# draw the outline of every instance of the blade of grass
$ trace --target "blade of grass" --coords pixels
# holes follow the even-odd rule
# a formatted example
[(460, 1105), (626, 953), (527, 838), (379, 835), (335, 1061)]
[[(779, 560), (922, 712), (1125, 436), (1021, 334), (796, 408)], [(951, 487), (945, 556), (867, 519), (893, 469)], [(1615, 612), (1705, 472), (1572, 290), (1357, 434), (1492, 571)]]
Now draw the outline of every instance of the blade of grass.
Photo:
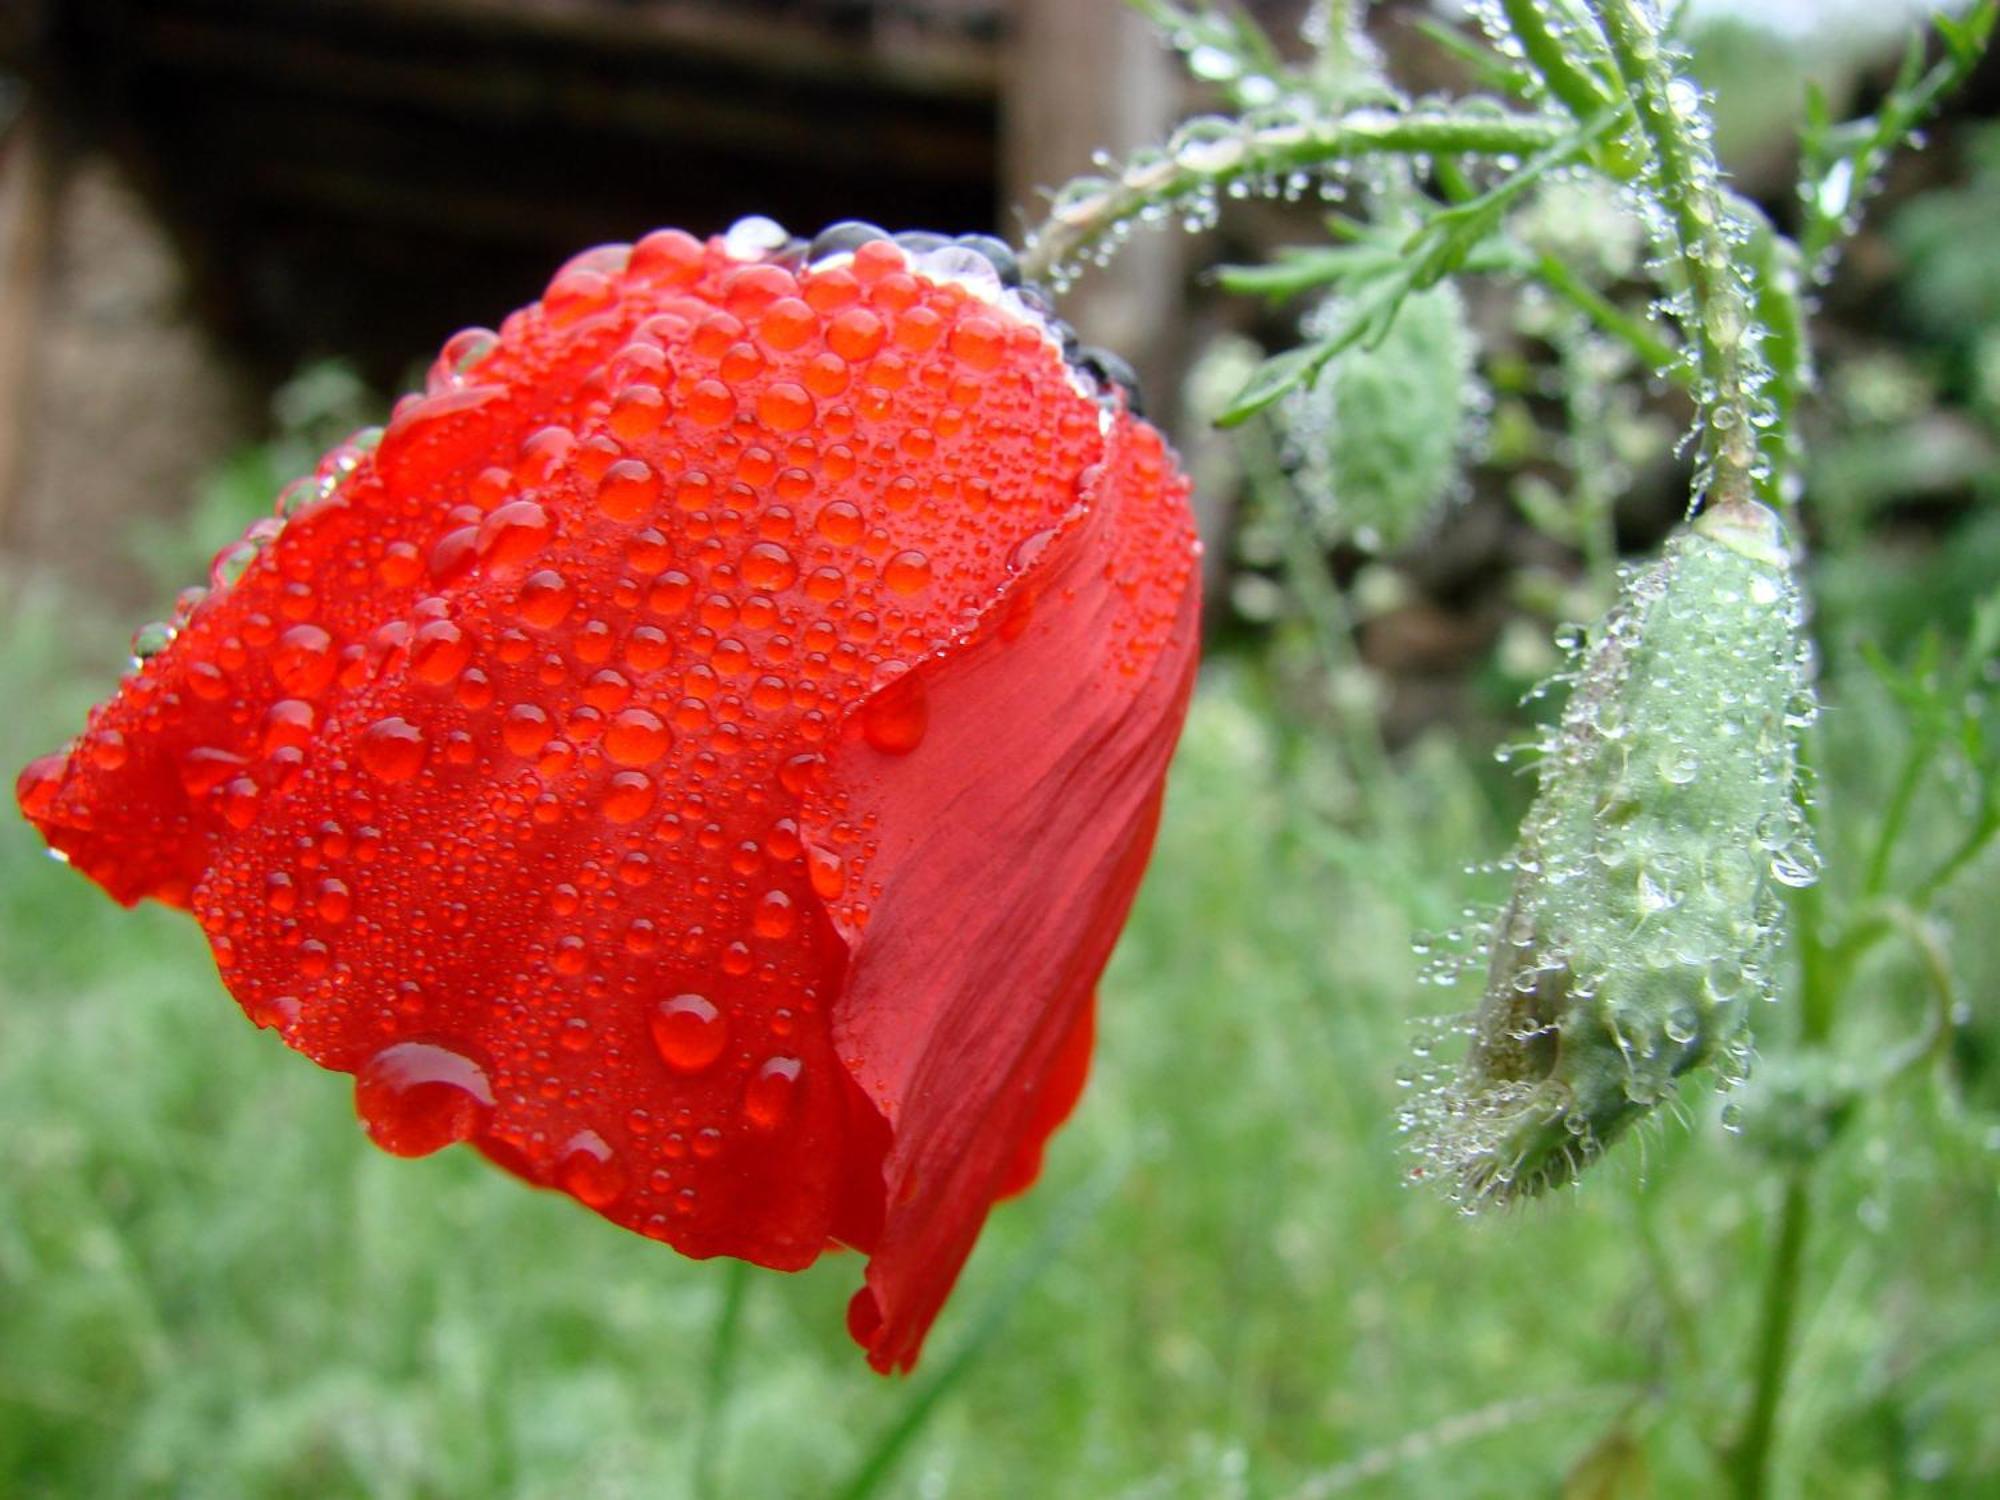
[(1110, 1163), (1074, 1191), (1054, 1210), (1034, 1244), (1021, 1256), (1011, 1275), (987, 1298), (961, 1344), (929, 1379), (917, 1385), (897, 1418), (858, 1465), (846, 1483), (832, 1492), (835, 1500), (866, 1500), (876, 1495), (901, 1456), (918, 1437), (944, 1398), (952, 1392), (1000, 1335), (1030, 1288), (1111, 1198), (1130, 1170), (1131, 1159), (1123, 1156)]
[(747, 1261), (729, 1261), (704, 1381), (702, 1413), (697, 1433), (692, 1476), (693, 1500), (707, 1500), (715, 1493), (715, 1467), (732, 1392), (737, 1352), (741, 1341), (742, 1315), (752, 1268)]

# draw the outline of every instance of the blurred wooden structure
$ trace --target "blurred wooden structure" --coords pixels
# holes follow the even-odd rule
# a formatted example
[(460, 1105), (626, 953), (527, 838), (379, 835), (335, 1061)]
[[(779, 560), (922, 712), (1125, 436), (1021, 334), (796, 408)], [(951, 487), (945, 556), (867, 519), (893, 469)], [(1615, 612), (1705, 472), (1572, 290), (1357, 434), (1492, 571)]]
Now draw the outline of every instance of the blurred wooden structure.
[(187, 254), (206, 316), (248, 354), (283, 370), (311, 350), (341, 351), (387, 382), (427, 343), (524, 299), (574, 249), (669, 222), (712, 228), (757, 211), (811, 225), (849, 215), (983, 228), (994, 214), (999, 16), (974, 0), (939, 0), (918, 10), (839, 3), (635, 3), (631, 0), (62, 0), (46, 7), (32, 62), (73, 131), (110, 148), (140, 184)]
[[(116, 169), (176, 250), (183, 277), (173, 290), (213, 349), (206, 374), (175, 366), (177, 380), (212, 383), (239, 403), (316, 356), (339, 354), (387, 389), (455, 327), (489, 322), (538, 292), (553, 268), (579, 248), (669, 223), (713, 232), (746, 213), (766, 213), (803, 233), (848, 216), (900, 227), (1019, 230), (1015, 204), (1087, 167), (1090, 147), (1124, 148), (1163, 131), (1179, 101), (1173, 60), (1118, 0), (14, 0), (0, 17), (0, 67), (26, 79), (38, 123), (37, 148), (0, 157), (0, 176), (21, 179), (30, 160), (39, 188), (12, 183), (23, 250), (0, 320), (0, 541), (36, 555), (59, 521), (33, 475), (50, 467), (32, 451), (39, 397), (18, 387), (57, 378), (45, 359), (16, 352), (59, 340), (66, 302), (50, 289), (82, 264), (64, 237), (64, 203), (80, 173)], [(1066, 307), (1087, 337), (1118, 345), (1159, 385), (1172, 373), (1176, 252), (1164, 236), (1109, 277), (1086, 284)], [(6, 469), (8, 433), (25, 441), (11, 484)]]

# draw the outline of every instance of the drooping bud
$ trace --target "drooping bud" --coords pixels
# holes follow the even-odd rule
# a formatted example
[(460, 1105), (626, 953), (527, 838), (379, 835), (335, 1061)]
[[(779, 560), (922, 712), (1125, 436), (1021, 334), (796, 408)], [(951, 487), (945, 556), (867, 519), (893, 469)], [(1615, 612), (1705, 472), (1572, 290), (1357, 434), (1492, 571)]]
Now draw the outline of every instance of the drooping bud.
[[(1328, 540), (1348, 540), (1369, 550), (1393, 550), (1414, 538), (1453, 494), (1460, 480), (1476, 388), (1473, 373), (1475, 348), (1459, 293), (1450, 283), (1407, 296), (1379, 345), (1351, 348), (1336, 358), (1313, 385), (1293, 392), (1281, 406), (1299, 486)], [(1306, 320), (1306, 333), (1320, 338), (1340, 328), (1349, 312), (1341, 298), (1322, 303)]]
[(1512, 896), (1493, 927), (1486, 987), (1459, 1077), (1422, 1097), (1404, 1117), (1429, 1174), (1445, 1175), (1466, 1207), (1523, 1197), (1569, 1181), (1629, 1126), (1667, 1099), (1684, 1073), (1715, 1063), (1729, 1081), (1745, 1069), (1749, 1002), (1774, 995), (1773, 964), (1785, 914), (1780, 887), (1809, 884), (1817, 869), (1800, 803), (1795, 740), (1813, 713), (1800, 601), (1777, 516), (1759, 505), (1715, 506), (1669, 543), (1660, 561), (1630, 576), (1621, 600), (1586, 644), (1567, 709), (1545, 749), (1539, 793), (1520, 834)]

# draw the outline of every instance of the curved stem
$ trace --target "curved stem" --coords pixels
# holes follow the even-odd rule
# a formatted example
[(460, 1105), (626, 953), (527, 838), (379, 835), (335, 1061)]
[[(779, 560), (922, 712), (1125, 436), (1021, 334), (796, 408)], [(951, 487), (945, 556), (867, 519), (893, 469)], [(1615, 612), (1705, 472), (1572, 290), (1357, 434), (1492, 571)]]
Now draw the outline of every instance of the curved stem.
[(1596, 0), (1596, 8), (1640, 125), (1653, 153), (1657, 194), (1668, 217), (1693, 304), (1688, 321), (1702, 376), (1702, 455), (1706, 489), (1720, 503), (1749, 501), (1756, 492), (1760, 406), (1751, 373), (1750, 354), (1761, 332), (1731, 257), (1717, 163), (1707, 141), (1698, 99), (1688, 99), (1692, 85), (1671, 75), (1651, 7), (1642, 0)]
[(1022, 273), (1030, 279), (1050, 278), (1069, 266), (1105, 236), (1161, 206), (1238, 182), (1286, 175), (1331, 164), (1384, 155), (1484, 155), (1526, 157), (1554, 146), (1571, 132), (1561, 121), (1522, 115), (1392, 111), (1370, 108), (1327, 117), (1249, 128), (1197, 152), (1163, 157), (1159, 161), (1130, 167), (1095, 193), (1055, 203), (1045, 221), (1028, 233), (1021, 258)]

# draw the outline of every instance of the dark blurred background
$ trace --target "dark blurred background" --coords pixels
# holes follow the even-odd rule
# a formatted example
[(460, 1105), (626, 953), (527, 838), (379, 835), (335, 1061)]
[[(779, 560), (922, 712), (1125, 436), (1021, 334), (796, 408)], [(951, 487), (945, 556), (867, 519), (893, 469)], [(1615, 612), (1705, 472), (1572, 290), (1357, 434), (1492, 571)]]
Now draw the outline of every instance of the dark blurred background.
[[(324, 441), (312, 413), (351, 423), (371, 415), (456, 327), (496, 323), (578, 248), (674, 223), (705, 234), (761, 212), (805, 233), (838, 218), (1016, 237), (1043, 189), (1164, 132), (1204, 99), (1157, 33), (1119, 0), (6, 0), (0, 27), (0, 558), (77, 583), (135, 619), (172, 598), (170, 537), (221, 460), (285, 427)], [(1245, 202), (1205, 237), (1144, 233), (1064, 300), (1087, 339), (1124, 351), (1200, 477), (1218, 624), (1255, 632), (1258, 594), (1230, 588), (1239, 468), (1221, 441), (1180, 417), (1183, 374), (1222, 332), (1246, 332), (1273, 348), (1293, 338), (1297, 309), (1262, 309), (1216, 295), (1201, 269), (1321, 235), (1312, 205)], [(1820, 337), (1829, 365), (1873, 351), (1958, 397), (1920, 402), (1893, 504), (1955, 510), (1993, 459), (1992, 423), (1976, 420), (1978, 372), (1939, 375), (1964, 309), (1926, 325), (1911, 305), (1910, 247), (1890, 232), (1901, 204), (1974, 175), (1975, 123), (1996, 105), (1991, 64), (1937, 126), (1931, 151), (1900, 157), (1827, 295)], [(1794, 126), (1808, 77), (1825, 87), (1836, 114), (1869, 109), (1890, 78), (1913, 12), (1898, 0), (1703, 0), (1696, 61), (1725, 104), (1719, 124), (1726, 165), (1782, 225), (1796, 219)], [(1473, 474), (1471, 514), (1396, 561), (1397, 585), (1367, 617), (1362, 648), (1391, 683), (1390, 734), (1469, 712), (1465, 682), (1518, 612), (1523, 562), (1567, 566), (1508, 501), (1521, 454), (1504, 452)], [(1499, 437), (1536, 422), (1550, 354), (1498, 304), (1472, 310), (1490, 357)], [(1371, 32), (1413, 91), (1467, 84), (1416, 23), (1454, 5), (1385, 0), (1369, 9)], [(1662, 444), (1619, 503), (1624, 545), (1648, 549), (1680, 513), (1685, 475)], [(1296, 47), (1306, 0), (1257, 0), (1246, 7), (1282, 45)], [(271, 393), (332, 359), (346, 379)], [(1687, 415), (1665, 396), (1656, 403), (1667, 430)], [(1348, 585), (1368, 559), (1335, 559)]]
[[(1016, 227), (1005, 206), (1086, 167), (1092, 147), (1120, 148), (1159, 132), (1178, 104), (1173, 60), (1122, 5), (997, 0), (12, 0), (0, 17), (0, 545), (140, 603), (150, 583), (117, 536), (132, 515), (170, 516), (217, 454), (261, 434), (267, 391), (312, 360), (338, 355), (373, 388), (390, 390), (455, 327), (490, 322), (538, 292), (555, 266), (579, 248), (671, 223), (710, 233), (749, 213), (768, 213), (805, 232), (842, 217), (954, 231)], [(1164, 241), (1096, 297), (1099, 332), (1158, 368), (1145, 326), (1162, 328)]]

